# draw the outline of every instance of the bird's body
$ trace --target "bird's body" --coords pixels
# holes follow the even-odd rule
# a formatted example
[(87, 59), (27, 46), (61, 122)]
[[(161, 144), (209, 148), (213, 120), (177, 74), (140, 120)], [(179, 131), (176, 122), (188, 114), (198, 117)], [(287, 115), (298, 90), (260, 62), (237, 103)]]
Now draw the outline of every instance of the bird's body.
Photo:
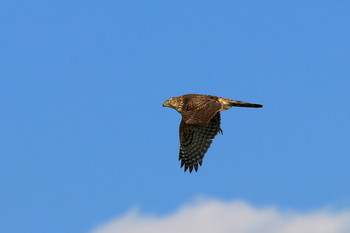
[(220, 125), (221, 118), (220, 116), (220, 112), (229, 109), (234, 106), (239, 107), (244, 107), (261, 108), (263, 105), (250, 103), (209, 95), (191, 94), (190, 94), (169, 98), (164, 102), (163, 106), (173, 108), (179, 112), (182, 116), (179, 130), (180, 142), (179, 160), (181, 160), (181, 167), (185, 166), (185, 172), (188, 168), (191, 173), (194, 167), (196, 172), (198, 169), (198, 164), (201, 165), (205, 154), (209, 148), (212, 141), (217, 134), (222, 132)]

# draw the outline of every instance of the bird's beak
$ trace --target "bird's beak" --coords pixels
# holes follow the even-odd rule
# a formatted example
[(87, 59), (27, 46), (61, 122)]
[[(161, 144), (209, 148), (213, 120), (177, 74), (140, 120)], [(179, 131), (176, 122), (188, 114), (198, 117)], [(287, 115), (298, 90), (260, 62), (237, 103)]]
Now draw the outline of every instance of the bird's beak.
[(162, 106), (165, 107), (169, 107), (168, 101), (165, 101)]

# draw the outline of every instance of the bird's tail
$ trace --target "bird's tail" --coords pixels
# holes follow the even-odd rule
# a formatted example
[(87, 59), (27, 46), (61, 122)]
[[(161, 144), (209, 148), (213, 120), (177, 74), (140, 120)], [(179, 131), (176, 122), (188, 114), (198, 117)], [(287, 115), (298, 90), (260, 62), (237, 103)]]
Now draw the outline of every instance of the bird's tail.
[(262, 108), (263, 106), (264, 105), (249, 103), (241, 101), (233, 100), (229, 100), (227, 101), (226, 101), (229, 106), (242, 107), (258, 108)]

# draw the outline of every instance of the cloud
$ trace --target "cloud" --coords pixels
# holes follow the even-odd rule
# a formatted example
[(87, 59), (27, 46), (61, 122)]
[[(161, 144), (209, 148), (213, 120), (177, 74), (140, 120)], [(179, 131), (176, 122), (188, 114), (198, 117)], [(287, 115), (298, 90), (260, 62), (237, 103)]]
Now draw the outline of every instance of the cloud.
[(175, 212), (165, 216), (157, 216), (139, 213), (137, 210), (131, 210), (123, 216), (119, 217), (96, 228), (92, 233), (164, 233), (176, 233), (180, 232), (185, 233), (189, 232), (192, 233), (198, 232), (205, 233), (274, 233), (346, 233), (350, 232), (350, 210), (338, 211), (335, 212), (328, 209), (322, 209), (306, 213), (292, 211), (280, 210), (274, 207), (267, 207), (259, 208), (242, 201), (197, 200), (193, 203), (184, 206)]

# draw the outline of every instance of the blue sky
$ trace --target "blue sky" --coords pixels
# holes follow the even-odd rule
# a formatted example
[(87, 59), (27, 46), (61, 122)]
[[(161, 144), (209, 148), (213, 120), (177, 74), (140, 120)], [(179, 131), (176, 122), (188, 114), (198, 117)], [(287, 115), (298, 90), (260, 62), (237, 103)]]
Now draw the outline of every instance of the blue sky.
[[(167, 215), (200, 195), (225, 201), (239, 199), (258, 207), (270, 205), (283, 209), (310, 211), (328, 206), (337, 209), (350, 209), (350, 143), (349, 104), (350, 70), (350, 31), (348, 27), (350, 2), (344, 1), (192, 1), (33, 1), (4, 2), (0, 10), (0, 105), (1, 109), (0, 122), (0, 204), (1, 232), (61, 232), (88, 232), (101, 223), (124, 214), (136, 206), (143, 213)], [(210, 94), (264, 105), (263, 109), (234, 108), (222, 114), (223, 135), (218, 135), (208, 152), (198, 173), (184, 173), (178, 163), (178, 127), (181, 117), (176, 111), (161, 106), (165, 99), (188, 93)]]

